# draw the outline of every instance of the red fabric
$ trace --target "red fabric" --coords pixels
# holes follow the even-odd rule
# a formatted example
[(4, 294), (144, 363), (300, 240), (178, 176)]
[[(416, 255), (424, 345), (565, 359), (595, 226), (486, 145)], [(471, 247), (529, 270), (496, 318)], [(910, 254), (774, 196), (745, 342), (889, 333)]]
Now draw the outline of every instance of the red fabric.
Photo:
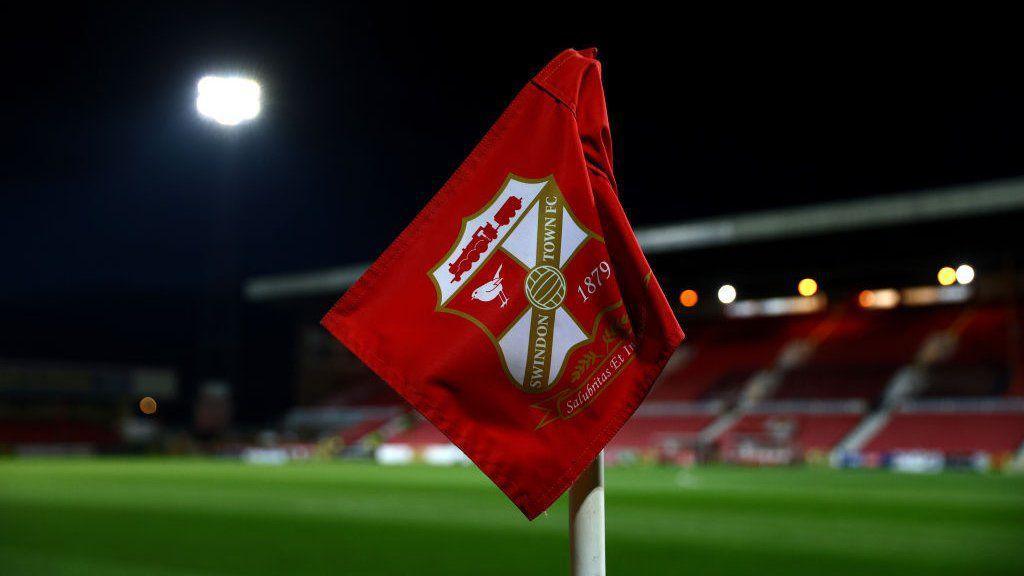
[(635, 411), (683, 335), (619, 204), (612, 168), (611, 141), (599, 67), (594, 51), (566, 50), (525, 87), (438, 194), (322, 320), (326, 327), (469, 456), (531, 520), (563, 493)]

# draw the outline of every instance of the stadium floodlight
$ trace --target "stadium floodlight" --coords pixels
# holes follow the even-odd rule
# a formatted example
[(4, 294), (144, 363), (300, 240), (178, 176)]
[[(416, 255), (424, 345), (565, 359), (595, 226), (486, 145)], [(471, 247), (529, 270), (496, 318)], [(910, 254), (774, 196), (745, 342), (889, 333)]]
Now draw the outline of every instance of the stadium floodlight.
[(197, 86), (196, 108), (201, 115), (211, 119), (224, 126), (234, 126), (257, 117), (261, 109), (261, 86), (252, 79), (235, 76), (217, 76), (209, 75), (200, 79)]
[(975, 279), (975, 271), (971, 265), (963, 264), (956, 269), (955, 274), (956, 280), (959, 284), (964, 285), (970, 284)]
[(737, 296), (737, 291), (732, 285), (726, 284), (719, 288), (717, 295), (721, 303), (726, 304), (730, 304), (736, 300)]
[(940, 269), (937, 275), (938, 282), (943, 286), (948, 286), (953, 284), (957, 279), (957, 272), (952, 267), (946, 266)]
[(798, 292), (801, 296), (810, 297), (817, 293), (818, 289), (818, 284), (813, 278), (803, 278), (798, 284)]

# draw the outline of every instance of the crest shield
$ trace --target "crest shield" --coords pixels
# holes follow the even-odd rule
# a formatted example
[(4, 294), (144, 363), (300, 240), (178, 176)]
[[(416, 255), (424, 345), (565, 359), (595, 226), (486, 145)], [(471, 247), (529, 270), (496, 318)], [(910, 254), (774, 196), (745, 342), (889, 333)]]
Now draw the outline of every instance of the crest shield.
[[(555, 387), (564, 373), (569, 356), (579, 347), (592, 341), (602, 313), (622, 303), (600, 297), (596, 288), (614, 283), (602, 238), (579, 223), (554, 178), (528, 179), (510, 174), (491, 200), (479, 212), (463, 219), (457, 242), (429, 273), (437, 291), (437, 310), (462, 317), (479, 327), (494, 345), (509, 381), (522, 391), (531, 394), (545, 393)], [(580, 282), (581, 271), (589, 282)], [(603, 290), (615, 295), (618, 290)]]

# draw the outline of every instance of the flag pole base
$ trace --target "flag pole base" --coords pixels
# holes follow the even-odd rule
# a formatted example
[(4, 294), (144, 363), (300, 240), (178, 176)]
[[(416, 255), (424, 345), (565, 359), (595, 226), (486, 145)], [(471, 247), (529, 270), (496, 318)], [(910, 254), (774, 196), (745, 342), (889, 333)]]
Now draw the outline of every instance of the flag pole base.
[(603, 451), (596, 458), (582, 473), (569, 490), (569, 517), (570, 545), (572, 576), (605, 576), (605, 517), (604, 494), (604, 472)]

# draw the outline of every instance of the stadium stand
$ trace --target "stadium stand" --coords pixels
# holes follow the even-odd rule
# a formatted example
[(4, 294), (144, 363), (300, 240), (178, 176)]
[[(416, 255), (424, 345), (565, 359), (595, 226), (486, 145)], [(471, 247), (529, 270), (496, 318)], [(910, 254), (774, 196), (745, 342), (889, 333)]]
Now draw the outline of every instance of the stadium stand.
[(955, 335), (956, 342), (953, 354), (929, 367), (925, 374), (925, 386), (923, 395), (927, 397), (996, 396), (1005, 394), (1011, 386), (1013, 354), (1010, 328), (1012, 315), (1008, 308), (987, 307), (965, 310), (950, 331)]
[(56, 420), (52, 421), (0, 421), (0, 445), (6, 444), (14, 445), (49, 444), (86, 444), (100, 446), (113, 445), (121, 440), (119, 432), (108, 425), (79, 421), (69, 421)]
[(391, 419), (390, 417), (371, 417), (360, 421), (337, 431), (337, 436), (343, 445), (350, 445), (359, 441), (368, 435), (379, 429)]
[[(999, 453), (1018, 450), (1024, 438), (1024, 412), (1009, 411), (1001, 402), (983, 404), (989, 412), (978, 410), (978, 404), (942, 403), (940, 411), (912, 399), (921, 389), (928, 396), (989, 398), (1007, 392), (1012, 372), (1006, 350), (1010, 315), (1006, 308), (965, 308), (961, 306), (933, 306), (869, 311), (841, 307), (827, 315), (703, 319), (688, 326), (689, 342), (677, 352), (643, 406), (608, 445), (609, 461), (624, 461), (631, 457), (679, 462), (698, 454), (705, 458), (709, 445), (725, 460), (752, 463), (787, 463), (834, 450), (871, 416), (875, 425), (863, 431), (865, 438), (855, 444), (858, 451), (882, 453), (912, 449), (958, 453), (980, 451)], [(448, 440), (428, 422), (418, 420), (412, 427), (385, 440), (389, 446), (406, 446), (416, 451), (448, 444)], [(913, 366), (926, 383), (880, 406), (879, 401), (901, 372)], [(936, 357), (921, 352), (930, 336), (954, 334), (952, 347)], [(810, 354), (793, 363), (779, 361), (790, 345), (810, 341)], [(749, 394), (759, 379), (767, 382), (767, 399)], [(364, 402), (348, 394), (330, 400), (355, 406)], [(370, 422), (353, 424), (352, 435), (373, 427)]]
[(406, 430), (394, 436), (387, 441), (391, 444), (398, 444), (419, 447), (448, 444), (449, 439), (434, 426), (425, 420), (419, 419)]
[(975, 396), (980, 397), (996, 396), (1004, 394), (1008, 390), (1010, 379), (1010, 366), (1001, 365), (971, 365), (941, 364), (928, 367), (925, 373), (926, 387), (923, 396), (937, 398)]
[(173, 404), (178, 392), (177, 376), (173, 371), (159, 368), (77, 363), (6, 360), (0, 359), (0, 453), (76, 453), (129, 451), (138, 448), (139, 442), (156, 424), (141, 422), (136, 416), (139, 401), (143, 396), (151, 395), (160, 399), (162, 408)]
[(372, 373), (354, 375), (347, 380), (343, 389), (331, 394), (316, 404), (324, 406), (359, 406), (364, 407), (387, 406), (400, 406), (404, 404), (400, 396)]
[[(995, 455), (1019, 451), (1024, 441), (1024, 409), (1014, 408), (1014, 378), (1020, 379), (1021, 357), (1012, 308), (1006, 305), (946, 304), (897, 306), (891, 309), (864, 309), (843, 301), (820, 313), (752, 317), (703, 315), (686, 322), (688, 340), (674, 355), (641, 408), (607, 446), (609, 462), (649, 461), (687, 463), (714, 459), (756, 465), (785, 464), (807, 460), (838, 462), (851, 454), (860, 465), (884, 465), (886, 455), (918, 451), (956, 455), (986, 453)], [(375, 457), (382, 463), (417, 461), (457, 463), (466, 461), (439, 430), (417, 416), (407, 425), (409, 409), (399, 396), (345, 352), (333, 352), (325, 357), (334, 369), (345, 368), (325, 382), (309, 377), (305, 406), (293, 409), (285, 421), (286, 429), (309, 431), (304, 436), (330, 434), (359, 456), (376, 445)], [(311, 365), (310, 376), (328, 373)]]
[(805, 364), (788, 372), (773, 395), (780, 399), (860, 399), (870, 402), (876, 402), (900, 367), (912, 363), (926, 337), (949, 326), (957, 315), (957, 310), (946, 307), (934, 308), (902, 309), (880, 311), (848, 310), (836, 316), (827, 332), (818, 342), (813, 354)]
[(896, 370), (897, 366), (857, 366), (829, 367), (820, 365), (798, 368), (785, 376), (783, 383), (775, 392), (775, 397), (781, 399), (812, 399), (817, 398), (874, 400), (879, 396)]
[(650, 396), (651, 401), (707, 400), (712, 399), (735, 400), (745, 383), (758, 371), (770, 367), (787, 342), (807, 336), (823, 320), (819, 314), (805, 317), (786, 317), (739, 319), (700, 323), (687, 326), (689, 340), (676, 354), (676, 360), (659, 380)]
[(288, 412), (282, 424), (284, 430), (295, 437), (310, 441), (331, 437), (340, 442), (344, 446), (350, 446), (394, 419), (406, 413), (407, 408), (399, 406), (367, 407), (357, 406), (337, 406), (295, 407)]
[(323, 329), (308, 329), (301, 333), (302, 360), (298, 376), (298, 405), (288, 411), (282, 422), (284, 430), (295, 437), (310, 441), (333, 439), (346, 449), (353, 447), (397, 417), (407, 413), (409, 409), (399, 395), (395, 392), (344, 347), (337, 346)]
[(855, 427), (863, 417), (863, 408), (845, 411), (833, 411), (826, 409), (820, 412), (810, 409), (802, 412), (793, 410), (771, 411), (769, 410), (746, 414), (724, 433), (720, 440), (723, 444), (735, 443), (739, 437), (754, 437), (763, 438), (772, 434), (773, 429), (786, 428), (790, 429), (789, 436), (780, 440), (786, 442), (802, 451), (829, 451)]
[(948, 455), (984, 452), (995, 454), (1016, 452), (1024, 441), (1024, 403), (1000, 401), (931, 401), (912, 403), (900, 408), (889, 421), (862, 449), (867, 453), (881, 453), (920, 450), (938, 451)]
[(696, 443), (699, 433), (713, 422), (722, 409), (722, 402), (680, 403), (651, 401), (644, 404), (611, 441), (608, 448), (610, 452), (630, 450), (637, 451), (669, 448), (680, 445)]
[(711, 415), (691, 415), (683, 416), (636, 417), (630, 420), (616, 436), (610, 444), (610, 448), (623, 449), (640, 449), (657, 446), (666, 441), (684, 438), (693, 438), (715, 418)]

